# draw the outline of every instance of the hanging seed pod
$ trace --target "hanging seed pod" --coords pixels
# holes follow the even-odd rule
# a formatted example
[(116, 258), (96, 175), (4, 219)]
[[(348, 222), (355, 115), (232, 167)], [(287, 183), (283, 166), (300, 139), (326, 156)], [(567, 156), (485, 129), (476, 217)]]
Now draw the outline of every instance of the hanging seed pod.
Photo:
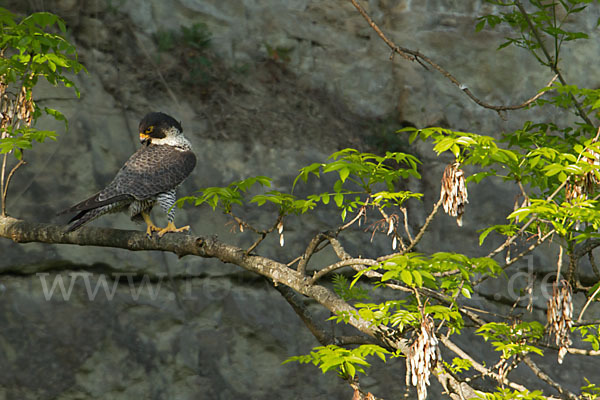
[(279, 236), (279, 242), (281, 247), (283, 247), (285, 242), (284, 240), (284, 236), (283, 232), (284, 228), (283, 221), (279, 221), (279, 222), (277, 225), (277, 229)]
[(31, 94), (27, 89), (23, 86), (19, 95), (16, 102), (17, 114), (18, 118), (22, 121), (28, 126), (32, 125), (31, 124), (34, 110), (34, 105)]
[(553, 289), (553, 293), (552, 298), (548, 301), (547, 318), (549, 329), (549, 335), (555, 335), (555, 343), (559, 347), (558, 362), (561, 365), (571, 343), (570, 334), (570, 330), (572, 326), (572, 316), (573, 312), (572, 295), (572, 290), (570, 284), (565, 280), (561, 280), (558, 284), (554, 282)]
[(571, 202), (581, 200), (585, 200), (587, 197), (587, 192), (586, 188), (585, 179), (579, 178), (574, 180), (574, 183), (570, 183), (566, 185), (565, 192), (566, 201)]
[(449, 165), (445, 168), (441, 184), (441, 197), (444, 210), (447, 214), (456, 218), (458, 226), (462, 226), (462, 218), (465, 206), (468, 202), (468, 195), (465, 182), (464, 172), (459, 168), (460, 164), (455, 162), (455, 163)]
[(418, 400), (425, 400), (427, 396), (427, 387), (430, 383), (429, 377), (432, 369), (435, 368), (439, 356), (438, 341), (435, 336), (433, 320), (429, 316), (425, 316), (422, 322), (419, 334), (411, 346), (406, 361), (407, 365), (406, 386), (411, 384), (417, 388), (417, 392)]
[[(583, 185), (585, 189), (585, 192), (589, 195), (595, 192), (596, 187), (600, 182), (595, 174), (591, 171), (584, 175), (584, 180)], [(600, 166), (600, 154), (595, 151), (589, 148), (587, 152), (591, 155), (591, 158), (586, 156), (583, 157), (584, 160), (591, 165), (596, 166)], [(596, 141), (592, 142), (596, 144)]]

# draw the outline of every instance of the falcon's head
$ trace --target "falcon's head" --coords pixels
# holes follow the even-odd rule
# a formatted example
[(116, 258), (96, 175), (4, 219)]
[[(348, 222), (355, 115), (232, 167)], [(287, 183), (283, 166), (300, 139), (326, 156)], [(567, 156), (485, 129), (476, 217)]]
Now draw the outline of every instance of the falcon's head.
[(178, 146), (183, 141), (187, 142), (183, 135), (183, 130), (181, 124), (169, 115), (159, 112), (150, 112), (141, 121), (139, 125), (139, 132), (140, 142), (145, 145), (153, 144), (160, 145), (171, 145)]

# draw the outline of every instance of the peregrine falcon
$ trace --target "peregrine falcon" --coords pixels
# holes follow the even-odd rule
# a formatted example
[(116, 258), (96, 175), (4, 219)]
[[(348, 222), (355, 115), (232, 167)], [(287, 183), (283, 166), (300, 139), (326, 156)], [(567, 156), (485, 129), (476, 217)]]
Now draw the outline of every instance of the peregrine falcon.
[[(146, 115), (139, 124), (139, 137), (143, 146), (130, 157), (107, 187), (89, 198), (60, 213), (78, 212), (68, 223), (73, 223), (66, 232), (73, 231), (104, 214), (127, 210), (132, 220), (146, 222), (147, 227), (146, 232), (149, 237), (156, 231), (160, 237), (169, 232), (180, 232), (189, 230), (189, 225), (177, 229), (173, 223), (175, 212), (173, 206), (176, 200), (176, 187), (189, 175), (196, 165), (196, 158), (192, 150), (190, 142), (184, 136), (181, 124), (169, 115), (158, 112), (153, 112)], [(149, 214), (156, 202), (167, 215), (168, 224), (164, 229), (154, 225)]]

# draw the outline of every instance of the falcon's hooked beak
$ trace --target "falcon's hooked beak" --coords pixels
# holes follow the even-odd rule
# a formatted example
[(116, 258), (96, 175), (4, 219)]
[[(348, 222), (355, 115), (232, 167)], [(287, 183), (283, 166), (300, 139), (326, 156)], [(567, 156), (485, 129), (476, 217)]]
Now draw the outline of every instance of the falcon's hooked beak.
[(140, 132), (139, 134), (139, 138), (142, 145), (145, 145), (150, 144), (151, 138), (151, 137), (143, 132)]

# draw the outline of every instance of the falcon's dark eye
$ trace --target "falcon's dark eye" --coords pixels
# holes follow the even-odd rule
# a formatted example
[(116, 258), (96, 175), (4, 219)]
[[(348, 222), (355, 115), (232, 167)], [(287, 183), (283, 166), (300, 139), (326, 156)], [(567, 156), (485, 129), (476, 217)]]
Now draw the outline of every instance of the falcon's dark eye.
[(149, 126), (149, 127), (145, 129), (145, 133), (148, 134), (152, 133), (154, 128), (154, 126)]

